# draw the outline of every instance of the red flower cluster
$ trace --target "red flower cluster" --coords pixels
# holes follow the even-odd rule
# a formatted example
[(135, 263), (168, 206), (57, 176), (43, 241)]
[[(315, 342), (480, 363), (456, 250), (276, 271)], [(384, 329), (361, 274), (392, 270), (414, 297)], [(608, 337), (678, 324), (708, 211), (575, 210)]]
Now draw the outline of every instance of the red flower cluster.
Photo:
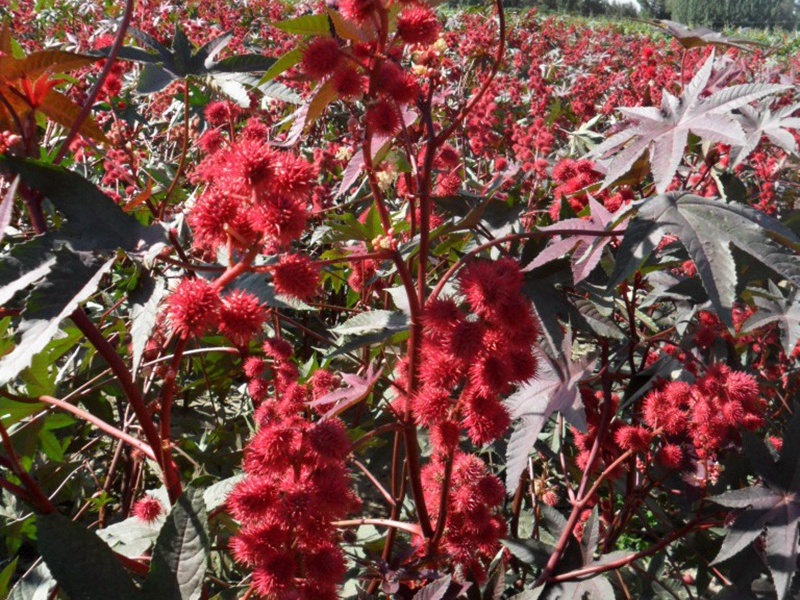
[(532, 349), (540, 332), (530, 304), (521, 291), (523, 276), (516, 262), (506, 258), (495, 261), (475, 261), (464, 270), (458, 282), (468, 310), (464, 310), (452, 299), (438, 299), (429, 302), (424, 312), (425, 334), (422, 346), (420, 378), (422, 387), (412, 400), (412, 409), (418, 422), (432, 429), (432, 438), (436, 448), (449, 453), (458, 441), (458, 422), (466, 430), (469, 437), (476, 444), (489, 443), (502, 435), (510, 424), (510, 418), (500, 398), (512, 391), (514, 385), (529, 380), (536, 375), (537, 361)]
[[(489, 473), (486, 464), (474, 455), (457, 452), (454, 458), (447, 503), (447, 525), (443, 539), (443, 546), (449, 559), (470, 571), (480, 580), (484, 577), (486, 567), (496, 553), (499, 541), (506, 533), (505, 521), (497, 512), (504, 499), (505, 490), (499, 479)], [(444, 463), (438, 459), (423, 468), (422, 475), (426, 504), (431, 508), (431, 518), (438, 518), (444, 475)]]
[(258, 334), (266, 318), (266, 310), (254, 295), (243, 291), (235, 291), (223, 298), (214, 284), (200, 278), (187, 278), (182, 280), (168, 300), (167, 315), (174, 332), (184, 338), (202, 335), (216, 328), (238, 346), (246, 346), (252, 338)]
[[(297, 370), (291, 359), (291, 347), (283, 340), (269, 340), (263, 349), (274, 362), (272, 370), (275, 395), (269, 400), (266, 393), (260, 394), (262, 402), (256, 412), (257, 432), (245, 450), (244, 463), (245, 478), (228, 497), (228, 508), (242, 526), (239, 534), (232, 539), (231, 548), (236, 559), (252, 568), (254, 589), (263, 597), (271, 599), (324, 600), (337, 598), (336, 587), (345, 571), (345, 564), (336, 529), (330, 523), (358, 509), (361, 503), (350, 489), (350, 478), (344, 463), (351, 446), (342, 423), (335, 419), (313, 423), (301, 416), (309, 398), (309, 391), (297, 382)], [(248, 360), (244, 370), (266, 388), (266, 382), (261, 377), (267, 365), (262, 359)]]
[(690, 443), (699, 458), (712, 458), (729, 445), (739, 442), (739, 427), (751, 430), (757, 429), (762, 425), (765, 402), (761, 399), (758, 385), (753, 377), (743, 372), (733, 371), (725, 365), (715, 365), (708, 369), (707, 373), (691, 385), (685, 382), (670, 382), (660, 390), (651, 392), (645, 400), (643, 408), (643, 418), (646, 425), (654, 430), (663, 430), (665, 438), (672, 444)]
[(308, 215), (306, 207), (316, 179), (314, 167), (306, 161), (291, 154), (274, 150), (264, 139), (243, 136), (241, 140), (230, 145), (214, 144), (218, 148), (197, 166), (195, 176), (209, 184), (197, 201), (187, 220), (194, 231), (194, 243), (200, 249), (213, 251), (230, 243), (234, 249), (244, 249), (253, 244), (264, 244), (268, 250), (285, 248), (302, 234)]

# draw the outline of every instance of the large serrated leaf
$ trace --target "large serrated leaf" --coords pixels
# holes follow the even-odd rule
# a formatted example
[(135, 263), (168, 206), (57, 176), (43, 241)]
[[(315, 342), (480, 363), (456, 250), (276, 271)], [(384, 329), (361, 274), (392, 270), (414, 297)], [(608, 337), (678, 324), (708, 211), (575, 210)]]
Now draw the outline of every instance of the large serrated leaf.
[(744, 324), (741, 329), (742, 333), (747, 333), (771, 323), (777, 323), (781, 333), (781, 343), (786, 354), (790, 356), (800, 339), (800, 298), (796, 289), (791, 292), (786, 299), (771, 281), (770, 288), (774, 298), (755, 297), (754, 301), (759, 310), (752, 315)]
[(93, 56), (85, 55), (59, 50), (43, 50), (32, 53), (24, 58), (16, 58), (11, 55), (0, 56), (0, 77), (10, 80), (26, 77), (32, 81), (47, 73), (62, 73), (87, 66), (98, 59)]
[(6, 385), (31, 364), (33, 357), (45, 348), (50, 341), (57, 335), (60, 323), (86, 300), (95, 293), (102, 278), (111, 268), (115, 258), (102, 263), (90, 255), (73, 253), (66, 250), (60, 250), (56, 255), (56, 262), (46, 277), (37, 284), (27, 298), (26, 305), (17, 333), (18, 340), (15, 348), (0, 359), (0, 385)]
[[(54, 122), (68, 129), (77, 121), (82, 109), (65, 95), (51, 88), (44, 97), (38, 109)], [(108, 143), (108, 139), (91, 115), (86, 115), (77, 132), (100, 143)]]
[(206, 509), (202, 491), (189, 486), (179, 498), (169, 514), (156, 542), (148, 578), (143, 589), (145, 597), (149, 600), (198, 600), (201, 596), (210, 545), (207, 529), (207, 520)]
[(159, 521), (148, 523), (134, 516), (98, 531), (97, 535), (111, 547), (115, 552), (131, 558), (135, 558), (141, 556), (147, 552), (155, 541), (159, 532)]
[(525, 384), (504, 402), (512, 418), (517, 421), (510, 437), (506, 452), (506, 487), (510, 496), (516, 492), (521, 475), (527, 467), (528, 457), (540, 433), (553, 413), (560, 412), (572, 424), (581, 430), (586, 430), (586, 423), (578, 389), (578, 382), (593, 372), (595, 361), (583, 360), (574, 363), (571, 359), (571, 339), (568, 335), (564, 341), (563, 353), (567, 363), (562, 366), (540, 354), (540, 370), (536, 378)]
[(348, 335), (359, 335), (367, 333), (388, 332), (395, 333), (409, 329), (410, 324), (409, 317), (405, 313), (396, 311), (376, 310), (359, 313), (343, 323), (331, 329), (331, 331), (343, 336)]
[(13, 298), (15, 294), (31, 285), (46, 275), (56, 263), (50, 236), (41, 236), (13, 246), (8, 254), (0, 262), (0, 306), (4, 304)]
[(136, 88), (136, 93), (142, 95), (147, 95), (159, 92), (167, 88), (171, 83), (177, 79), (172, 73), (157, 65), (153, 64), (145, 64), (141, 72)]
[(166, 241), (164, 230), (158, 226), (144, 227), (132, 216), (127, 214), (109, 197), (90, 182), (78, 174), (62, 168), (35, 161), (21, 159), (9, 156), (0, 156), (0, 167), (6, 168), (19, 175), (27, 186), (37, 191), (51, 201), (68, 220), (67, 225), (52, 234), (54, 238), (66, 242), (74, 250), (82, 251), (97, 250), (115, 250), (119, 248), (128, 251), (143, 251), (155, 244)]
[(682, 97), (676, 98), (664, 90), (661, 108), (650, 107), (618, 108), (619, 112), (635, 123), (628, 129), (613, 136), (595, 148), (591, 154), (600, 159), (609, 159), (603, 187), (608, 187), (627, 173), (641, 155), (647, 151), (653, 177), (658, 193), (663, 194), (669, 185), (682, 159), (690, 132), (710, 141), (744, 147), (748, 140), (740, 124), (730, 112), (753, 101), (787, 90), (787, 86), (768, 84), (745, 84), (722, 89), (705, 98), (700, 99), (711, 75), (714, 58), (712, 53), (683, 91)]
[(256, 54), (246, 54), (233, 56), (222, 60), (208, 67), (209, 72), (214, 73), (234, 73), (238, 72), (247, 73), (262, 73), (266, 72), (276, 63), (276, 59)]
[(444, 600), (452, 580), (452, 578), (448, 575), (431, 582), (414, 595), (414, 600)]
[(299, 63), (302, 58), (302, 51), (299, 49), (295, 49), (288, 52), (277, 59), (267, 71), (259, 82), (259, 85), (265, 84)]
[(51, 573), (71, 600), (137, 600), (141, 597), (132, 580), (105, 543), (93, 533), (62, 515), (57, 513), (37, 517), (37, 528), (38, 548)]
[(21, 578), (17, 581), (11, 590), (6, 600), (49, 600), (51, 589), (56, 586), (56, 582), (47, 566), (44, 562), (40, 561), (39, 564), (30, 570)]
[[(792, 580), (797, 570), (798, 544), (798, 527), (800, 523), (800, 468), (798, 447), (800, 435), (800, 418), (795, 417), (783, 437), (785, 442), (777, 463), (773, 463), (762, 443), (751, 440), (745, 447), (747, 456), (764, 483), (747, 488), (727, 492), (709, 499), (720, 505), (735, 509), (745, 509), (735, 519), (728, 532), (714, 563), (725, 561), (742, 551), (766, 529), (766, 540), (765, 549), (768, 565), (779, 600), (783, 600), (789, 597)], [(755, 445), (758, 449), (752, 452)]]
[(0, 242), (2, 242), (5, 232), (11, 222), (13, 210), (14, 200), (20, 180), (18, 175), (14, 179), (0, 202)]
[(737, 278), (731, 246), (735, 246), (770, 268), (794, 284), (800, 287), (800, 260), (796, 253), (800, 240), (787, 228), (775, 219), (748, 207), (693, 195), (671, 192), (645, 201), (639, 206), (637, 215), (629, 222), (625, 235), (617, 252), (617, 261), (608, 287), (613, 288), (639, 269), (651, 255), (665, 234), (675, 235), (687, 250), (715, 309), (726, 324), (732, 325), (732, 306), (735, 299)]

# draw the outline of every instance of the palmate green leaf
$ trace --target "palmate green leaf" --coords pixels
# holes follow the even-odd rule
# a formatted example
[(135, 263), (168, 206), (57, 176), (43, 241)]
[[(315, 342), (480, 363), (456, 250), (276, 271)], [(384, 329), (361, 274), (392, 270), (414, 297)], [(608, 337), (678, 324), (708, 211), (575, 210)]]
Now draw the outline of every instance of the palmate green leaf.
[(616, 263), (608, 289), (613, 289), (640, 268), (655, 250), (665, 234), (676, 235), (692, 260), (712, 304), (720, 317), (727, 325), (732, 326), (732, 306), (736, 296), (737, 273), (731, 246), (735, 246), (796, 285), (800, 287), (800, 259), (796, 254), (800, 241), (791, 231), (774, 218), (744, 206), (677, 192), (672, 192), (642, 201), (638, 206), (637, 213), (628, 223), (625, 234), (616, 255)]
[(140, 599), (140, 594), (129, 575), (114, 556), (111, 550), (101, 539), (81, 525), (60, 514), (56, 513), (37, 517), (38, 549), (53, 576), (71, 600), (136, 600)]
[(157, 539), (150, 567), (148, 578), (143, 588), (144, 596), (147, 600), (198, 600), (202, 594), (202, 586), (207, 564), (210, 545), (208, 534), (206, 509), (202, 491), (189, 487), (184, 492), (173, 507)]
[[(276, 59), (256, 54), (246, 54), (229, 57), (219, 61), (214, 60), (218, 53), (229, 44), (232, 38), (232, 32), (226, 32), (210, 41), (197, 50), (180, 27), (176, 27), (171, 49), (167, 48), (150, 36), (134, 28), (129, 28), (130, 35), (153, 52), (149, 52), (138, 48), (123, 47), (119, 54), (119, 59), (144, 63), (136, 90), (140, 94), (150, 94), (163, 90), (173, 82), (185, 79), (194, 79), (203, 83), (242, 106), (249, 106), (249, 91), (258, 87), (259, 78), (254, 76), (263, 74), (275, 64)], [(294, 93), (284, 86), (275, 83), (261, 90), (263, 94), (287, 101), (299, 102)], [(97, 53), (106, 56), (110, 48), (103, 48)]]
[(792, 581), (797, 569), (800, 516), (800, 433), (800, 418), (795, 418), (783, 436), (784, 445), (777, 462), (772, 461), (762, 442), (751, 439), (745, 446), (745, 452), (756, 471), (761, 475), (763, 483), (752, 487), (728, 492), (711, 498), (716, 503), (732, 509), (743, 509), (728, 529), (725, 539), (713, 564), (728, 560), (746, 548), (766, 530), (766, 546), (767, 563), (779, 600), (788, 598)]

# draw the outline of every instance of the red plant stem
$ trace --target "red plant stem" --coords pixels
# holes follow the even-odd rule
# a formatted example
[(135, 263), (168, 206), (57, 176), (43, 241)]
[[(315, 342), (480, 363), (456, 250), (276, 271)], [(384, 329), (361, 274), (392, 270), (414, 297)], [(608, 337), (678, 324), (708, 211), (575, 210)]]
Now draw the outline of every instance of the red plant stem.
[(57, 407), (76, 416), (81, 419), (90, 423), (105, 433), (142, 451), (149, 458), (157, 462), (156, 454), (153, 449), (142, 441), (119, 429), (111, 425), (78, 407), (53, 397), (47, 395), (38, 397), (41, 402)]
[(429, 546), (428, 556), (434, 555), (441, 539), (444, 533), (445, 526), (447, 519), (447, 512), (454, 456), (451, 451), (445, 460), (438, 516), (435, 531)]
[(22, 199), (26, 207), (34, 232), (38, 235), (47, 231), (47, 225), (41, 207), (41, 198), (23, 183), (18, 186), (18, 192)]
[(390, 506), (394, 507), (396, 503), (394, 499), (391, 495), (367, 468), (364, 464), (359, 461), (354, 459), (353, 462), (359, 470), (361, 470), (364, 474), (384, 498)]
[[(160, 408), (160, 432), (162, 443), (166, 445), (171, 438), (170, 434), (171, 412), (172, 401), (174, 396), (175, 387), (177, 375), (184, 352), (188, 340), (184, 338), (179, 338), (162, 387), (161, 396), (159, 404)], [(165, 447), (163, 451), (168, 453), (169, 449)]]
[(0, 437), (2, 437), (2, 443), (6, 451), (11, 468), (14, 474), (19, 478), (26, 490), (33, 506), (40, 512), (44, 514), (51, 514), (57, 512), (56, 508), (29, 474), (21, 465), (14, 449), (13, 445), (4, 425), (0, 422)]
[(421, 530), (418, 525), (411, 523), (407, 523), (391, 519), (373, 518), (358, 519), (335, 521), (331, 522), (332, 526), (340, 528), (357, 527), (364, 525), (373, 525), (387, 527), (402, 530), (417, 536), (421, 535)]
[(12, 483), (4, 478), (0, 477), (0, 488), (7, 490), (16, 497), (26, 503), (36, 508), (35, 502), (26, 490)]
[(90, 113), (100, 91), (112, 69), (123, 43), (125, 35), (130, 24), (134, 7), (134, 0), (126, 0), (124, 12), (116, 35), (105, 64), (93, 87), (87, 97), (78, 116), (72, 125), (64, 140), (54, 161), (54, 165), (59, 165), (67, 154), (70, 145), (77, 135), (82, 125)]
[(120, 383), (139, 422), (148, 444), (156, 454), (158, 463), (162, 470), (163, 479), (170, 498), (177, 498), (181, 492), (181, 485), (176, 466), (170, 455), (163, 452), (162, 441), (146, 406), (141, 392), (134, 382), (131, 373), (116, 351), (88, 317), (83, 309), (79, 307), (70, 317), (107, 363)]
[(221, 290), (231, 283), (240, 275), (248, 271), (253, 261), (259, 253), (259, 247), (251, 247), (241, 261), (227, 269), (213, 284), (220, 290)]
[[(602, 351), (602, 374), (604, 398), (599, 425), (576, 496), (576, 502), (558, 541), (542, 572), (533, 585), (537, 587), (549, 581), (557, 566), (564, 552), (576, 526), (583, 510), (602, 481), (603, 475), (598, 478), (594, 486), (586, 493), (591, 475), (600, 456), (601, 450), (609, 424), (613, 416), (611, 389), (611, 379), (609, 375), (609, 348), (604, 344)], [(603, 473), (611, 472), (611, 465)], [(616, 465), (619, 460), (611, 464)], [(620, 459), (627, 456), (623, 454)]]
[(668, 534), (648, 549), (634, 553), (616, 560), (593, 566), (587, 567), (551, 577), (549, 581), (554, 583), (573, 580), (586, 577), (613, 570), (629, 565), (637, 560), (654, 554), (676, 540), (694, 531), (698, 531), (707, 529), (718, 526), (718, 523), (705, 523), (698, 525), (695, 520), (682, 528)]

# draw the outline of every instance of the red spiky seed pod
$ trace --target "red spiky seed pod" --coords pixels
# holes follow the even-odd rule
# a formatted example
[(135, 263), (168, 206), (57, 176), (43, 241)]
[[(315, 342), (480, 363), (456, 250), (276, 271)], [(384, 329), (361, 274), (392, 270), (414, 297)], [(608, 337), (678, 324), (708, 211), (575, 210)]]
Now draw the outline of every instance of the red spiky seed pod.
[(149, 495), (145, 495), (139, 500), (135, 504), (132, 510), (134, 516), (146, 523), (153, 523), (160, 516), (165, 513), (164, 507), (159, 500)]
[(393, 135), (400, 127), (400, 119), (396, 109), (388, 100), (380, 100), (368, 108), (366, 116), (367, 123), (374, 132), (383, 135)]
[(337, 43), (333, 38), (325, 37), (318, 37), (311, 42), (304, 50), (302, 56), (302, 65), (305, 72), (311, 77), (315, 79), (320, 79), (334, 72), (340, 63), (342, 56)]
[(429, 45), (435, 42), (439, 36), (440, 26), (438, 19), (432, 10), (426, 5), (413, 5), (402, 11), (398, 17), (397, 24), (397, 32), (404, 42), (408, 44), (418, 44)]
[(237, 290), (225, 297), (224, 303), (220, 311), (220, 332), (240, 347), (246, 345), (261, 329), (266, 319), (266, 310), (254, 295), (240, 290)]
[(273, 270), (273, 282), (278, 293), (303, 300), (310, 299), (316, 295), (319, 278), (319, 269), (308, 257), (298, 254), (284, 254)]
[(174, 332), (184, 338), (202, 335), (219, 323), (219, 311), (222, 304), (217, 289), (204, 279), (199, 278), (187, 279), (181, 281), (168, 301), (167, 315)]

